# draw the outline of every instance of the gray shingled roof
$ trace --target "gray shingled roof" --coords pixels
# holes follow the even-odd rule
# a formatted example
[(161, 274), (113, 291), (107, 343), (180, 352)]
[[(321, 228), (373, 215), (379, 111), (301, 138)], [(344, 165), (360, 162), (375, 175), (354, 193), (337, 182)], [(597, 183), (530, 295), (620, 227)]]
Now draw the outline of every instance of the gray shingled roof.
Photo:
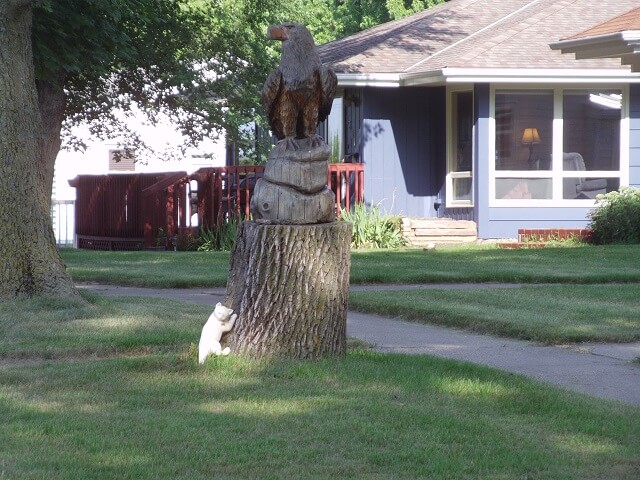
[(634, 9), (579, 33), (564, 40), (572, 40), (585, 38), (595, 36), (606, 35), (631, 30), (640, 30), (640, 8), (636, 8)]
[(552, 49), (561, 51), (563, 54), (574, 53), (576, 59), (611, 58), (620, 58), (622, 64), (631, 66), (632, 72), (640, 72), (640, 8), (636, 8), (621, 15), (564, 39), (550, 44)]
[(629, 70), (614, 59), (577, 60), (550, 49), (549, 44), (591, 28), (638, 6), (638, 0), (600, 0), (594, 4), (593, 0), (451, 0), (446, 3), (400, 20), (381, 25), (319, 47), (321, 59), (339, 73), (375, 74), (390, 73), (408, 75), (436, 72), (444, 68), (474, 68), (583, 69), (587, 68)]

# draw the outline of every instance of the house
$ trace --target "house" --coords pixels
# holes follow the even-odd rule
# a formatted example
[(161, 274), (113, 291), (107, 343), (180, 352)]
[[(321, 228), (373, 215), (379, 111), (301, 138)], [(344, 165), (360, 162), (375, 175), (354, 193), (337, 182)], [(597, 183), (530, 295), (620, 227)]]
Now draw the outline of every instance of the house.
[(452, 0), (398, 21), (387, 23), (319, 47), (321, 58), (337, 72), (340, 91), (333, 106), (343, 123), (333, 130), (340, 133), (345, 157), (366, 164), (365, 199), (369, 204), (380, 204), (385, 211), (421, 218), (442, 217), (475, 221), (479, 238), (514, 238), (519, 228), (582, 228), (586, 226), (597, 195), (627, 185), (640, 186), (640, 77), (616, 58), (577, 59), (549, 45), (582, 32), (637, 7), (637, 0), (602, 0), (595, 5), (587, 0)]
[(640, 8), (636, 8), (625, 13), (561, 41), (551, 44), (551, 48), (560, 50), (564, 53), (575, 53), (577, 58), (620, 58), (623, 64), (630, 65), (633, 72), (640, 72)]

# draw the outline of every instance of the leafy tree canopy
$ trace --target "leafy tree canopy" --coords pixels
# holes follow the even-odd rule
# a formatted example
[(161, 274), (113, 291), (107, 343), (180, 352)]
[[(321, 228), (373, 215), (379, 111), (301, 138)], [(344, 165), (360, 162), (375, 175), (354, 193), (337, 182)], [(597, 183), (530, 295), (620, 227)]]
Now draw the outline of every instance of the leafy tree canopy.
[(217, 130), (228, 127), (233, 131), (235, 124), (252, 115), (253, 106), (257, 104), (258, 78), (264, 78), (271, 64), (269, 56), (258, 51), (260, 44), (254, 40), (263, 32), (264, 16), (258, 3), (244, 2), (189, 0), (41, 0), (35, 8), (33, 25), (34, 59), (37, 81), (60, 84), (66, 91), (66, 127), (87, 121), (95, 135), (112, 136), (127, 133), (124, 122), (113, 113), (118, 109), (126, 112), (138, 105), (154, 121), (158, 112), (169, 114), (187, 136), (195, 142)]
[(114, 112), (127, 112), (139, 106), (153, 122), (160, 111), (169, 115), (193, 143), (224, 129), (233, 136), (239, 126), (260, 117), (258, 95), (267, 73), (277, 63), (279, 44), (265, 40), (266, 25), (285, 21), (295, 21), (307, 25), (319, 45), (375, 25), (416, 12), (445, 0), (58, 0), (39, 0), (34, 10), (33, 30), (34, 58), (37, 80), (61, 84), (66, 92), (65, 138), (71, 125), (87, 122), (93, 134), (103, 137), (126, 135), (134, 146), (140, 147), (140, 140)]

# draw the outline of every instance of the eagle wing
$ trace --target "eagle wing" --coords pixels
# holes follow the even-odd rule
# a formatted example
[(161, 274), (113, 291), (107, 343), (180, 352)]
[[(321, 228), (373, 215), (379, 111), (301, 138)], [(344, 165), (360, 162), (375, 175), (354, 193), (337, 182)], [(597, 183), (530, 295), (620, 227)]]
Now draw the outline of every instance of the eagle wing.
[(278, 107), (282, 95), (283, 83), (282, 74), (279, 68), (272, 70), (263, 86), (261, 93), (261, 102), (265, 113), (273, 134), (278, 138), (284, 138), (284, 134), (280, 117), (280, 111)]
[(334, 71), (324, 66), (321, 66), (320, 71), (320, 80), (322, 89), (318, 114), (318, 121), (320, 122), (326, 119), (330, 113), (337, 86), (337, 77)]

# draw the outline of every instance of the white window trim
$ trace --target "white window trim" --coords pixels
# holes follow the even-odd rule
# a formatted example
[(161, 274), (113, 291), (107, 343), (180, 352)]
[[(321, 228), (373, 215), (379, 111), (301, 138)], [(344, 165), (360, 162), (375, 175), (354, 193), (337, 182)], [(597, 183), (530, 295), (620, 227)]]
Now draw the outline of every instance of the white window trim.
[[(561, 199), (563, 178), (580, 177), (620, 178), (620, 187), (629, 185), (629, 144), (630, 140), (629, 99), (629, 86), (616, 84), (581, 84), (559, 85), (521, 84), (497, 85), (491, 84), (490, 90), (488, 150), (486, 156), (488, 162), (489, 182), (488, 191), (490, 208), (558, 207), (563, 208), (572, 207), (591, 208), (596, 204), (594, 199)], [(619, 89), (622, 93), (622, 99), (620, 129), (620, 171), (591, 171), (571, 173), (562, 171), (560, 162), (554, 160), (562, 157), (563, 121), (563, 91), (574, 89)], [(496, 133), (495, 110), (495, 96), (496, 90), (552, 90), (554, 95), (554, 109), (552, 154), (554, 158), (551, 171), (524, 170), (520, 171), (501, 171), (497, 174), (495, 167), (495, 137)], [(552, 189), (554, 199), (496, 199), (496, 173), (498, 178), (551, 178), (553, 182)]]
[[(445, 190), (446, 194), (445, 203), (446, 208), (474, 208), (475, 188), (474, 173), (473, 171), (474, 163), (472, 158), (472, 171), (458, 172), (452, 172), (451, 167), (455, 161), (456, 148), (453, 144), (453, 123), (454, 119), (453, 110), (453, 94), (460, 92), (471, 92), (474, 97), (474, 89), (472, 84), (464, 85), (447, 86), (446, 91), (446, 166), (447, 172), (445, 182)], [(453, 180), (459, 178), (472, 178), (471, 200), (457, 200), (453, 199)], [(475, 141), (472, 134), (472, 147), (475, 151)], [(472, 131), (475, 132), (475, 125)]]

